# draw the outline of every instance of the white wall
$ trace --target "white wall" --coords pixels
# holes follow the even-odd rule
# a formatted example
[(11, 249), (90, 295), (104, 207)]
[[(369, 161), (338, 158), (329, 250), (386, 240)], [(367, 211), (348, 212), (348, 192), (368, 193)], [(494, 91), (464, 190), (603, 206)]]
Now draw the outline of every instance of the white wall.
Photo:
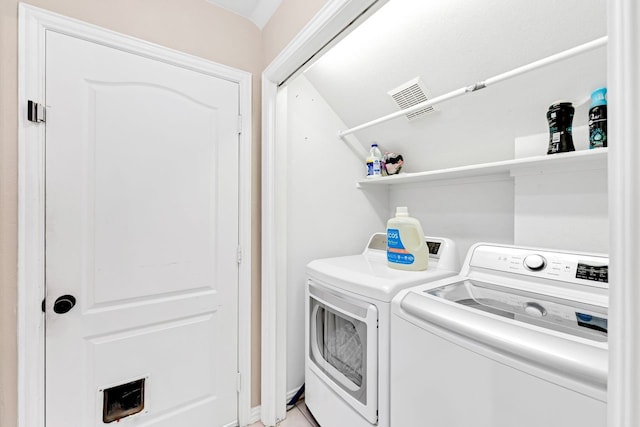
[(305, 265), (313, 259), (361, 253), (373, 232), (385, 231), (388, 209), (388, 194), (386, 190), (364, 192), (356, 187), (356, 181), (366, 175), (365, 159), (357, 157), (345, 142), (337, 137), (337, 132), (345, 126), (303, 75), (288, 83), (287, 90), (286, 163), (279, 166), (286, 168), (287, 226), (287, 391), (295, 391), (304, 381), (304, 299)]
[[(351, 127), (398, 110), (386, 92), (416, 76), (422, 77), (432, 97), (459, 88), (606, 35), (606, 2), (602, 0), (537, 1), (509, 0), (426, 2), (415, 0), (399, 0), (388, 3), (376, 14), (316, 62), (305, 74), (341, 118)], [(548, 105), (562, 98), (575, 104), (574, 128), (587, 125), (590, 91), (606, 84), (606, 48), (595, 50), (436, 106), (437, 112), (411, 122), (400, 118), (357, 132), (363, 147), (375, 139), (383, 150), (403, 153), (407, 173), (510, 159), (514, 158), (514, 141), (520, 137), (541, 133), (543, 141), (526, 155), (546, 155), (547, 113)], [(547, 173), (495, 181), (401, 186), (390, 189), (389, 215), (397, 205), (408, 204), (412, 214), (422, 221), (426, 234), (440, 234), (457, 240), (461, 259), (470, 245), (480, 240), (525, 245), (607, 252), (606, 178), (589, 172), (569, 173), (564, 177)], [(577, 148), (586, 148), (586, 133), (576, 132)]]
[(397, 206), (408, 206), (410, 215), (420, 220), (425, 234), (450, 238), (457, 244), (459, 264), (463, 263), (467, 250), (472, 244), (482, 241), (511, 244), (514, 240), (514, 184), (511, 178), (504, 176), (459, 181), (448, 183), (410, 184), (399, 186), (390, 192), (390, 215)]
[[(518, 171), (514, 177), (514, 243), (518, 245), (587, 252), (609, 253), (608, 204), (608, 186), (606, 162), (593, 160), (585, 163), (540, 169)], [(548, 133), (517, 138), (515, 142), (515, 157), (519, 158), (537, 155), (548, 147)], [(573, 127), (573, 137), (576, 150), (588, 150), (588, 126)], [(588, 104), (580, 109), (586, 114)]]
[(607, 173), (605, 168), (593, 170), (585, 170), (553, 171), (542, 174), (519, 176), (515, 178), (516, 191), (515, 196), (515, 231), (514, 242), (519, 245), (587, 252), (609, 253)]

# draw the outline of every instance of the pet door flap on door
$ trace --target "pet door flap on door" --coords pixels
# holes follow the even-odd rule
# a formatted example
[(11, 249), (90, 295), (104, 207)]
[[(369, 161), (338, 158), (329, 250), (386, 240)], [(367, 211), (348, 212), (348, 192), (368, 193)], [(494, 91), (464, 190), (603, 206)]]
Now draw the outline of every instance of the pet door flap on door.
[(140, 412), (144, 409), (145, 385), (145, 378), (102, 390), (103, 392), (103, 423), (110, 423)]

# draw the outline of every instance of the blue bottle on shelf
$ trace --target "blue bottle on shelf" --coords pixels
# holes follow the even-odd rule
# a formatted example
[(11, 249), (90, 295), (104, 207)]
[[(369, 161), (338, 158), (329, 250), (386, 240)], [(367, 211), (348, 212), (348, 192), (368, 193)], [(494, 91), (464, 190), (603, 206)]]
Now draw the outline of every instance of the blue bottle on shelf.
[(591, 104), (589, 112), (589, 120), (588, 124), (589, 128), (589, 149), (604, 147), (607, 147), (607, 114), (606, 87), (602, 87), (592, 92), (591, 97)]

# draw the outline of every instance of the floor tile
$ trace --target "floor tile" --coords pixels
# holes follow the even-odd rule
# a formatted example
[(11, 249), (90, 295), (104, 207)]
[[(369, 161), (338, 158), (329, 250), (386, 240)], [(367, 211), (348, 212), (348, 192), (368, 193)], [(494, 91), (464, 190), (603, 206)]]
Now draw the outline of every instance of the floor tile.
[(286, 419), (279, 424), (279, 427), (310, 427), (310, 424), (300, 410), (296, 406), (287, 413)]
[(305, 417), (309, 423), (310, 427), (321, 427), (317, 423), (308, 409), (304, 401), (300, 401), (296, 406)]

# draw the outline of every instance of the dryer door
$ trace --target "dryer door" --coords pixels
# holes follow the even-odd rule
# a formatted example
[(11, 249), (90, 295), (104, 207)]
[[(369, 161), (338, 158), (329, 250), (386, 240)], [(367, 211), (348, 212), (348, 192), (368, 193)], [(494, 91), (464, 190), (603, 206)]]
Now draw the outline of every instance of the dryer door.
[(314, 284), (309, 284), (309, 358), (311, 363), (310, 368), (355, 409), (372, 424), (377, 423), (377, 351), (378, 347), (377, 326), (377, 309), (375, 305), (362, 301), (354, 300), (343, 295), (331, 292)]

